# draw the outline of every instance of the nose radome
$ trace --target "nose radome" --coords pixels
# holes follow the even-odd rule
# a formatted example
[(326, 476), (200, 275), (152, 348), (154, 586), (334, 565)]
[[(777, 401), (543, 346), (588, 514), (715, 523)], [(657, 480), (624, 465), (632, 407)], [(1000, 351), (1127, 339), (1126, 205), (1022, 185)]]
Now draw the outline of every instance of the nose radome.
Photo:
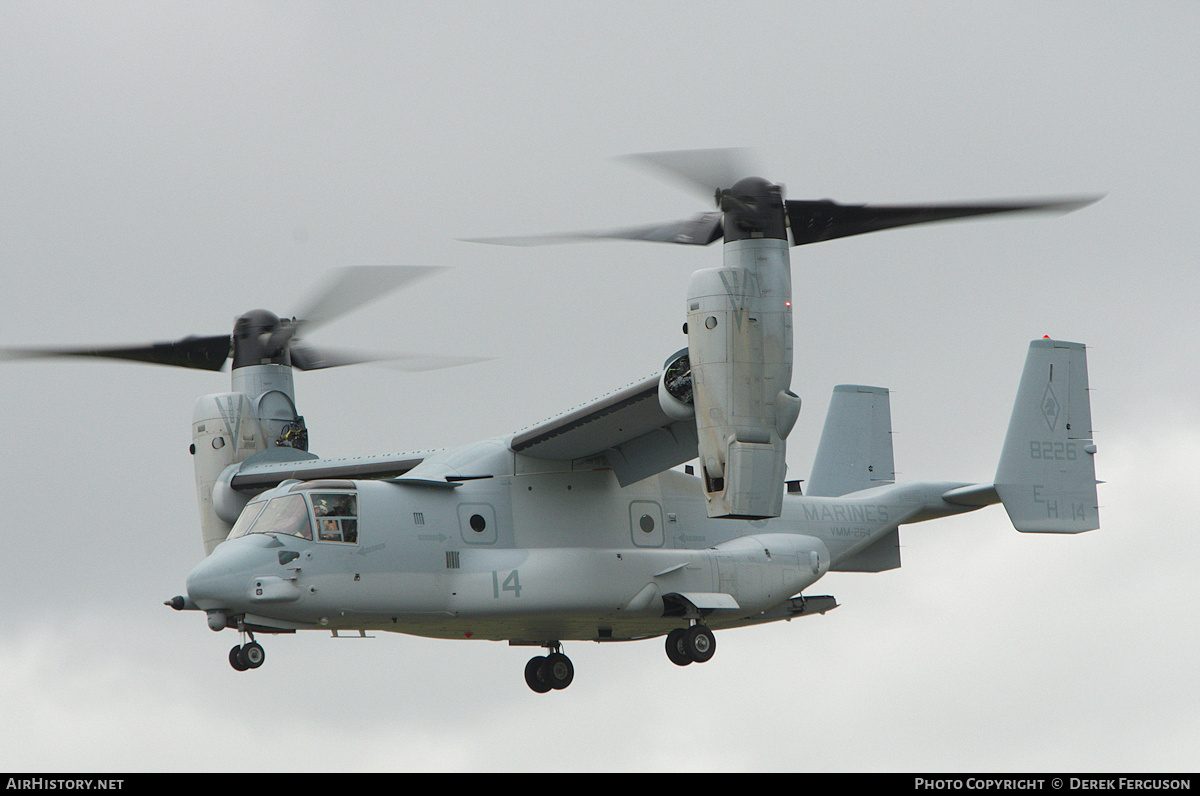
[(191, 601), (204, 610), (226, 607), (225, 593), (227, 582), (233, 573), (227, 565), (217, 557), (216, 550), (212, 555), (193, 568), (186, 580), (186, 590)]
[(248, 582), (262, 566), (264, 562), (276, 558), (273, 554), (263, 549), (259, 541), (248, 537), (224, 542), (216, 547), (212, 554), (193, 568), (186, 581), (188, 597), (201, 609), (206, 610), (237, 608), (247, 602)]

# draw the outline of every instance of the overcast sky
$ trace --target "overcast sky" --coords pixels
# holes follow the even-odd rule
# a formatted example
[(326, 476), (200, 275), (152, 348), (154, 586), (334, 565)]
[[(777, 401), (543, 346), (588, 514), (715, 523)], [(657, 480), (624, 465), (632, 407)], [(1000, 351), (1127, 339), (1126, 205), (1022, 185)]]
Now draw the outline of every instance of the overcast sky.
[(445, 447), (516, 430), (653, 373), (679, 347), (689, 273), (720, 264), (720, 249), (614, 242), (530, 249), (477, 246), (457, 239), (646, 224), (710, 210), (708, 203), (613, 160), (634, 151), (751, 146), (763, 172), (795, 198), (877, 203), (1104, 193), (1102, 202), (1064, 217), (1015, 217), (900, 230), (793, 249), (796, 363), (793, 387), (805, 404), (788, 446), (789, 477), (806, 478), (833, 385), (864, 382), (890, 388), (900, 479), (991, 481), (1029, 340), (1046, 335), (1088, 343), (1102, 529), (1075, 537), (1018, 535), (1000, 507), (901, 529), (904, 567), (884, 574), (831, 574), (808, 592), (835, 595), (842, 606), (823, 617), (720, 633), (714, 660), (682, 670), (668, 663), (660, 641), (566, 645), (577, 671), (570, 690), (537, 696), (522, 681), (528, 648), (394, 636), (338, 641), (319, 633), (265, 638), (265, 667), (236, 674), (225, 659), (237, 636), (165, 607), (201, 555), (189, 445), (194, 398), (229, 390), (228, 375), (107, 362), (5, 363), (1, 369), (0, 770), (71, 771), (590, 770), (1195, 771), (1200, 754), (1200, 619), (1195, 459), (1200, 440), (1200, 201), (1200, 8), (1193, 2), (195, 2), (4, 2), (0, 7), (0, 264), (5, 286), (0, 347), (145, 342), (226, 333), (239, 313), (259, 306), (290, 313), (333, 266), (396, 263), (452, 268), (320, 331), (314, 343), (493, 358), (481, 365), (414, 375), (372, 366), (297, 375), (297, 397), (316, 453), (333, 456)]

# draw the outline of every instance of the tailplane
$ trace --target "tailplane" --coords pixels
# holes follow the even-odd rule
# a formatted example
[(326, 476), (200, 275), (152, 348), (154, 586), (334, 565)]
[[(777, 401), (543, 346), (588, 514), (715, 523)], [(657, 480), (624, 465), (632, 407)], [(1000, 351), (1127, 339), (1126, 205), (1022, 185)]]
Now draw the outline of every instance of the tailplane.
[(1044, 338), (1031, 342), (995, 479), (995, 489), (1017, 531), (1043, 533), (1077, 533), (1097, 529), (1099, 524), (1092, 432), (1085, 345)]

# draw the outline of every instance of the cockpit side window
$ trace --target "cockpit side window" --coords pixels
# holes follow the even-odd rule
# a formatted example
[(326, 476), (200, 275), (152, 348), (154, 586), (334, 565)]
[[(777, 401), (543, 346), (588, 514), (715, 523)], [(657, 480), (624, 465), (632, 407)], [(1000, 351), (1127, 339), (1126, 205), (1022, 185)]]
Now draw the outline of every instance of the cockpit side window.
[(311, 498), (317, 526), (317, 540), (322, 541), (342, 542), (356, 544), (358, 540), (357, 535), (357, 507), (356, 495), (349, 493), (312, 493)]

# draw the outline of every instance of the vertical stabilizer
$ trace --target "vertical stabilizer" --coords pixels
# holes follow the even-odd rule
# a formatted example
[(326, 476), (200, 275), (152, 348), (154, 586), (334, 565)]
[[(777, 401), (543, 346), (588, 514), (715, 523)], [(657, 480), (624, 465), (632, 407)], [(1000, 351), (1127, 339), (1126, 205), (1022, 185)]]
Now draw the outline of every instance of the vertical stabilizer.
[(894, 482), (894, 471), (889, 394), (886, 388), (839, 384), (834, 390), (806, 491), (809, 496), (835, 497)]
[(1085, 345), (1045, 338), (1031, 342), (995, 480), (995, 488), (1016, 529), (1023, 532), (1076, 533), (1099, 528), (1091, 418)]

